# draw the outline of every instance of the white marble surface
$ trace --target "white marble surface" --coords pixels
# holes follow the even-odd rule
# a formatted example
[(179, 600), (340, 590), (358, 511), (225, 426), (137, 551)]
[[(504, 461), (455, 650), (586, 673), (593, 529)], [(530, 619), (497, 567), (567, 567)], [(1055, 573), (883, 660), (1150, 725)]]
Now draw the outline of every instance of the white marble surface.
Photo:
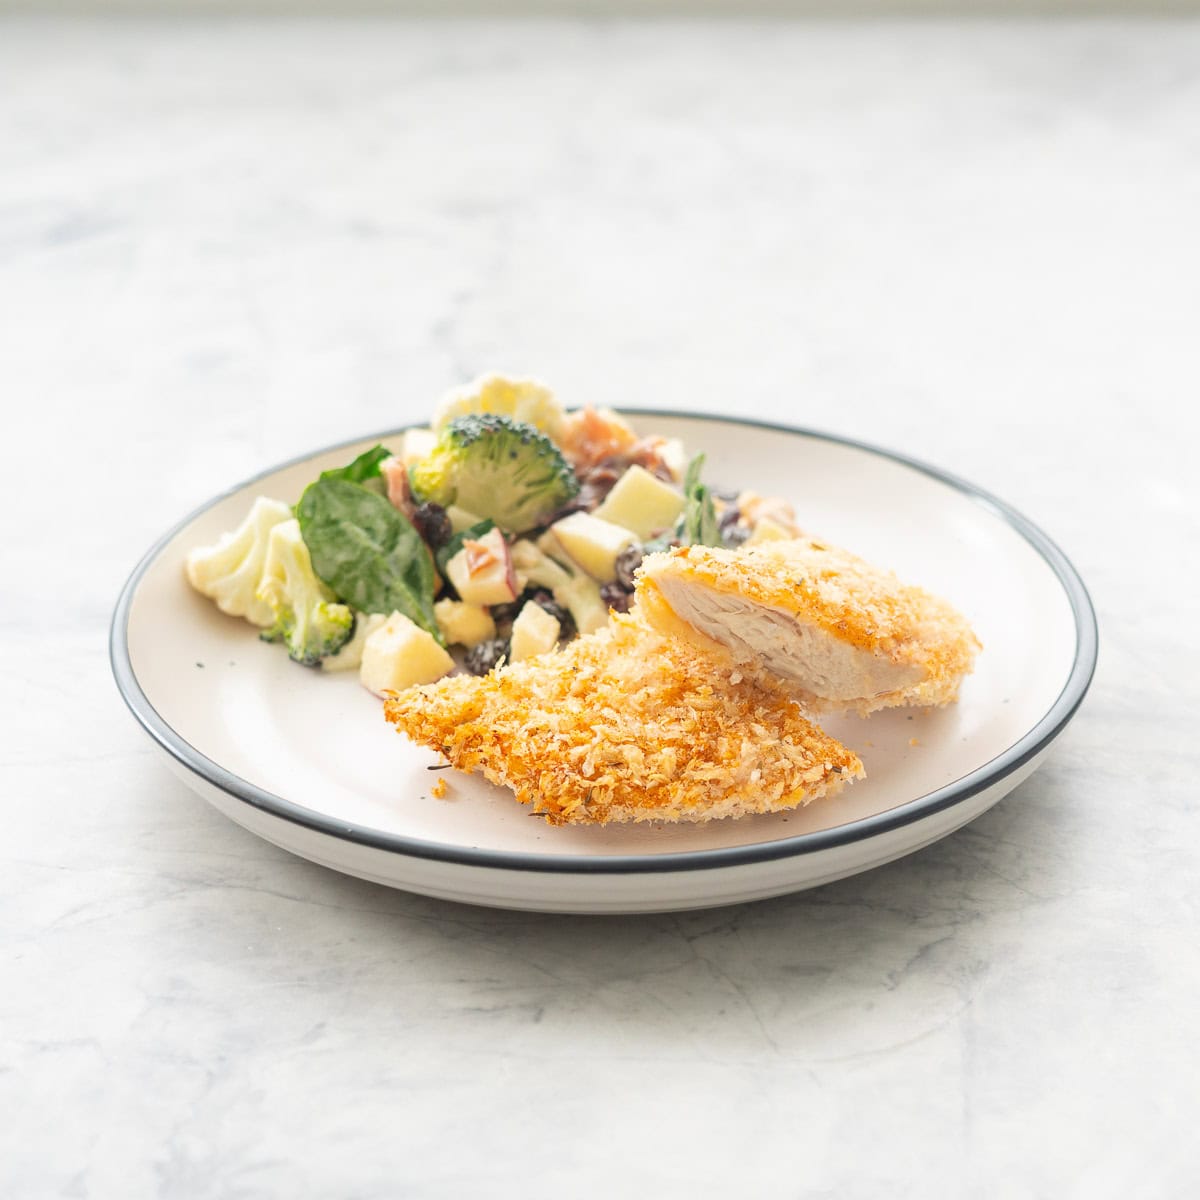
[[(1196, 736), (1197, 342), (1200, 307), (1200, 27), (1194, 24), (739, 24), (37, 23), (0, 23), (0, 390), (4, 396), (0, 899), (0, 1194), (9, 1197), (344, 1197), (525, 1195), (1184, 1196), (1195, 1187), (1200, 890)], [(418, 418), (444, 386), (493, 364), (541, 372), (569, 399), (734, 410), (864, 436), (954, 469), (1014, 502), (1057, 537), (1091, 585), (1102, 625), (1102, 664), (1090, 699), (1046, 766), (999, 807), (955, 837), (893, 866), (804, 895), (731, 910), (635, 919), (552, 918), (454, 907), (342, 878), (280, 852), (220, 818), (167, 773), (119, 701), (106, 668), (106, 621), (124, 574), (165, 524), (254, 469), (325, 442)]]

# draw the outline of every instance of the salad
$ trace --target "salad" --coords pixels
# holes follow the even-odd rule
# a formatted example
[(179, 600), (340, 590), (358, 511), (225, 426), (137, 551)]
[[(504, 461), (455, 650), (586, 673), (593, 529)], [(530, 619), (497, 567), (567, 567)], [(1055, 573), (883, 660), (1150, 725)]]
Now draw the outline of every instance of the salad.
[(642, 434), (609, 409), (566, 411), (544, 384), (492, 374), (451, 392), (436, 406), (429, 426), (407, 430), (393, 447), (378, 445), (310, 482), (295, 505), (258, 496), (241, 524), (210, 546), (194, 548), (185, 559), (187, 580), (222, 610), (258, 626), (262, 639), (282, 645), (294, 662), (327, 671), (357, 669), (364, 685), (380, 696), (463, 670), (478, 675), (541, 653), (606, 625), (611, 611), (626, 611), (643, 555), (673, 545), (734, 546), (797, 535), (794, 515), (787, 503), (748, 492), (718, 493), (702, 480), (703, 454), (690, 458), (679, 440)]

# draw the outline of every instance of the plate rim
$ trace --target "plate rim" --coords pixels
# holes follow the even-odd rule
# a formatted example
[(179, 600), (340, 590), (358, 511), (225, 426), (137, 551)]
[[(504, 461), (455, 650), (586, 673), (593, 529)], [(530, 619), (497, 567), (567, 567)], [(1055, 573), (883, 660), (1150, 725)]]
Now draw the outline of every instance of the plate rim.
[(268, 476), (318, 456), (359, 442), (391, 438), (419, 425), (409, 424), (345, 439), (274, 464), (213, 496), (176, 522), (150, 546), (127, 577), (115, 605), (109, 631), (109, 659), (116, 686), (132, 715), (151, 739), (191, 773), (232, 797), (279, 819), (340, 840), (403, 856), (467, 867), (563, 875), (640, 875), (739, 867), (815, 853), (863, 841), (919, 821), (965, 801), (1001, 781), (1047, 748), (1062, 732), (1082, 703), (1094, 676), (1098, 655), (1098, 628), (1094, 607), (1086, 586), (1067, 556), (1043, 530), (1005, 501), (965, 479), (913, 457), (859, 439), (786, 423), (686, 410), (621, 407), (629, 416), (696, 420), (795, 435), (853, 448), (900, 464), (944, 483), (1005, 521), (1043, 558), (1066, 593), (1074, 618), (1076, 644), (1071, 668), (1061, 691), (1044, 715), (1021, 737), (1000, 754), (953, 782), (887, 810), (827, 829), (764, 842), (700, 850), (601, 856), (537, 855), (436, 842), (338, 820), (255, 785), (202, 753), (161, 717), (139, 684), (129, 653), (129, 625), (133, 599), (142, 578), (177, 534), (217, 504)]

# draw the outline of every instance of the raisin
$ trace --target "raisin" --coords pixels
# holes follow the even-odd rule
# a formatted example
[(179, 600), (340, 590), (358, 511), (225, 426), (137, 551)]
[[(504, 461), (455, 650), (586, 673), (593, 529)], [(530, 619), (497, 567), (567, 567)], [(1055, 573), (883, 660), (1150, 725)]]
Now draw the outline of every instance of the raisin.
[(601, 599), (609, 608), (622, 613), (628, 613), (632, 596), (617, 583), (609, 583), (602, 586), (600, 590)]
[(485, 675), (493, 669), (502, 657), (506, 659), (510, 652), (510, 644), (507, 639), (498, 638), (478, 643), (468, 651), (464, 661), (465, 669), (475, 676)]
[(732, 504), (722, 512), (719, 524), (720, 532), (723, 544), (728, 547), (736, 547), (741, 545), (749, 538), (751, 531), (749, 527), (740, 522), (741, 513), (736, 504)]
[(627, 469), (627, 464), (613, 459), (606, 459), (598, 464), (586, 470), (582, 477), (581, 482), (591, 484), (599, 488), (610, 489)]
[(607, 460), (582, 472), (580, 478), (581, 487), (576, 499), (577, 511), (591, 511), (602, 503), (623, 472), (623, 468), (615, 467)]
[(434, 549), (439, 549), (449, 541), (453, 531), (445, 508), (433, 502), (423, 502), (415, 509), (412, 523), (422, 538)]
[(634, 543), (627, 547), (618, 554), (615, 563), (616, 582), (625, 592), (632, 592), (634, 588), (634, 573), (640, 565), (644, 556), (644, 550), (640, 544)]
[(498, 627), (503, 626), (511, 626), (524, 602), (523, 597), (510, 602), (491, 606), (490, 611), (494, 621)]

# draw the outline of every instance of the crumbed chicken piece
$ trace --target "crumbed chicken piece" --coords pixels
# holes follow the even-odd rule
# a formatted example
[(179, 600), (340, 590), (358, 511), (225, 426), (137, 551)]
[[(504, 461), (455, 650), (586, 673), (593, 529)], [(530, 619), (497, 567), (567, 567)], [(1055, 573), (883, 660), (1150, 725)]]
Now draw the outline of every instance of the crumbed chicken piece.
[(787, 685), (810, 709), (870, 711), (896, 705), (943, 705), (956, 700), (961, 681), (981, 646), (965, 620), (950, 604), (840, 549), (804, 536), (735, 550), (694, 546), (645, 557), (636, 584), (636, 600), (647, 621), (662, 633), (679, 638), (723, 664), (762, 673)]
[(553, 824), (627, 821), (694, 822), (795, 808), (864, 774), (859, 758), (806, 720), (797, 702), (780, 690), (750, 682), (736, 670), (721, 669), (683, 644), (654, 632), (636, 615), (614, 614), (609, 628), (579, 638), (560, 650), (499, 668), (484, 677), (458, 676), (396, 694), (385, 703), (386, 718), (414, 741), (442, 752), (453, 766), (512, 789), (518, 800)]

